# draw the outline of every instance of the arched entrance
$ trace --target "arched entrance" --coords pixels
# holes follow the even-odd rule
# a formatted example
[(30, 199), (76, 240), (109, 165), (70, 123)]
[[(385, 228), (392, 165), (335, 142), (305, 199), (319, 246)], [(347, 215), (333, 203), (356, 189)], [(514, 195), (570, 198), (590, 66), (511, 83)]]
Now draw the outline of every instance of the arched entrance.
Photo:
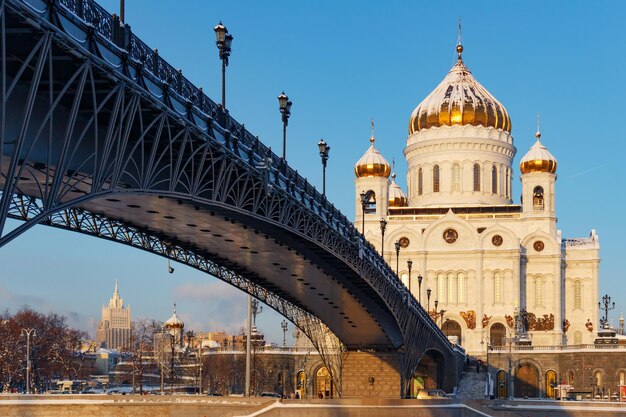
[(501, 399), (507, 398), (507, 375), (505, 371), (503, 370), (499, 370), (496, 377), (497, 389), (497, 394), (498, 398), (503, 398)]
[(539, 373), (536, 367), (531, 364), (525, 364), (518, 367), (515, 377), (515, 384), (514, 393), (516, 397), (537, 398), (539, 393)]
[(490, 329), (490, 342), (492, 346), (505, 346), (506, 331), (505, 326), (501, 323), (494, 323)]
[(420, 389), (436, 389), (442, 387), (444, 378), (443, 376), (444, 368), (443, 363), (444, 359), (442, 354), (438, 351), (434, 350), (429, 350), (422, 355), (422, 356), (410, 384), (407, 388), (406, 396), (415, 397)]
[(296, 394), (297, 398), (301, 399), (306, 398), (306, 374), (304, 371), (300, 371), (297, 373), (296, 382)]
[(546, 372), (545, 378), (545, 382), (546, 398), (551, 399), (556, 399), (556, 389), (557, 383), (556, 376), (556, 372), (552, 370), (550, 370)]
[(462, 345), (461, 334), (461, 327), (459, 323), (454, 320), (446, 320), (443, 325), (442, 328), (442, 332), (447, 336), (456, 336), (458, 339), (458, 345)]
[(334, 393), (333, 388), (332, 380), (329, 372), (326, 367), (320, 367), (316, 373), (316, 394), (318, 398), (332, 398)]

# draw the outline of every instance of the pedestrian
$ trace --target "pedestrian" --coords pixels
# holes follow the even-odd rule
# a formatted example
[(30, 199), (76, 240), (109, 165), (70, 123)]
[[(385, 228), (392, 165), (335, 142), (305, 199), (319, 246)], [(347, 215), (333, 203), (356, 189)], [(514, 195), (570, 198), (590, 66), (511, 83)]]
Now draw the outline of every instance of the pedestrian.
[(476, 373), (480, 373), (480, 363), (477, 363), (476, 368)]

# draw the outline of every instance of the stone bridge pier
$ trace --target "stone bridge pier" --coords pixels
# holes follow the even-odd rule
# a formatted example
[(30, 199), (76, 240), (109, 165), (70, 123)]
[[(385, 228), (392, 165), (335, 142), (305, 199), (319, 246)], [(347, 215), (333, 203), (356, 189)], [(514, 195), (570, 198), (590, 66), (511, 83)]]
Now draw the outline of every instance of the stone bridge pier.
[(435, 351), (428, 351), (423, 355), (413, 376), (406, 385), (402, 382), (401, 369), (404, 354), (400, 352), (379, 352), (349, 351), (343, 355), (343, 364), (341, 376), (342, 386), (342, 398), (396, 398), (417, 395), (414, 379), (423, 382), (425, 389), (440, 389), (451, 393), (457, 382), (458, 369), (463, 360), (459, 354), (453, 359), (458, 363), (452, 364), (447, 364), (444, 356)]

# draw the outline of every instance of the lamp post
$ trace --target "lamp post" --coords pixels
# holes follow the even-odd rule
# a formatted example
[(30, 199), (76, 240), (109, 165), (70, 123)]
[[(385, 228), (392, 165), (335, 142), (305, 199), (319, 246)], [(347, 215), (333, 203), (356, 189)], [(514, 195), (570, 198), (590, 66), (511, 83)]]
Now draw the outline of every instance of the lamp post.
[(27, 362), (26, 371), (26, 393), (30, 395), (30, 377), (31, 365), (30, 348), (30, 344), (31, 336), (36, 336), (36, 329), (32, 328), (26, 328), (22, 330), (22, 335), (26, 336), (27, 342), (27, 349), (26, 358)]
[(325, 196), (325, 180), (326, 176), (325, 174), (327, 163), (327, 161), (329, 157), (329, 152), (331, 148), (323, 139), (320, 139), (319, 143), (318, 141), (319, 154), (321, 158), (322, 162), (323, 170), (323, 191), (322, 195)]
[(214, 27), (214, 29), (216, 36), (216, 44), (218, 48), (219, 52), (219, 57), (222, 62), (222, 107), (225, 111), (226, 107), (225, 92), (226, 80), (225, 76), (226, 72), (226, 67), (228, 66), (229, 58), (231, 51), (231, 47), (233, 36), (229, 34), (227, 29), (220, 20), (218, 25)]
[(430, 315), (429, 304), (430, 306), (431, 289), (429, 288), (428, 287), (426, 291), (427, 297), (427, 310), (429, 315)]
[(446, 311), (447, 310), (441, 309), (440, 312), (441, 327), (443, 331), (444, 320), (442, 319), (444, 319), (444, 315)]
[(491, 346), (489, 337), (486, 337), (481, 339), (481, 344), (484, 344), (486, 339), (486, 356), (487, 378), (487, 394), (486, 396), (488, 400), (491, 396), (491, 378), (490, 374), (489, 357), (489, 351), (491, 350)]
[(287, 95), (282, 91), (278, 97), (279, 105), (279, 109), (282, 116), (283, 128), (283, 153), (282, 155), (283, 161), (286, 161), (286, 129), (288, 124), (288, 120), (290, 116), (290, 110), (292, 105), (292, 101), (290, 101)]
[(365, 216), (366, 208), (371, 198), (374, 193), (372, 190), (370, 190), (366, 192), (363, 190), (360, 194), (362, 209), (362, 233), (364, 236), (365, 220)]
[(419, 293), (418, 296), (418, 300), (421, 307), (421, 286), (423, 279), (423, 278), (420, 273), (418, 276), (418, 289)]
[[(434, 303), (434, 310), (435, 324), (437, 324), (437, 315), (438, 309), (437, 311), (438, 305), (438, 300), (435, 300)], [(429, 314), (430, 316), (430, 313)]]
[(411, 294), (411, 278), (412, 264), (413, 264), (412, 260), (407, 260), (408, 276), (408, 286), (409, 294)]
[(611, 297), (606, 294), (602, 298), (602, 302), (598, 302), (598, 307), (600, 310), (604, 310), (604, 317), (600, 319), (602, 327), (605, 328), (609, 328), (608, 315), (609, 311), (614, 309), (615, 307), (615, 303), (614, 301), (611, 305)]
[(288, 329), (288, 323), (284, 318), (281, 323), (281, 327), (283, 332), (283, 348), (286, 348), (286, 333)]
[(384, 259), (384, 236), (387, 224), (387, 221), (383, 218), (382, 217), (380, 221), (381, 237), (381, 254), (383, 257)]
[(400, 248), (401, 246), (399, 241), (397, 241), (394, 243), (396, 254), (396, 273), (398, 276), (399, 272), (399, 256)]

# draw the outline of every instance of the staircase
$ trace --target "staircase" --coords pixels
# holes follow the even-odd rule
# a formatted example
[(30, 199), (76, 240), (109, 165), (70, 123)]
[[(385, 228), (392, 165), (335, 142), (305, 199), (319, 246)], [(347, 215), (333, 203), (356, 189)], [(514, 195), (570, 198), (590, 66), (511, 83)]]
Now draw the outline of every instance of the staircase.
[(480, 373), (476, 372), (477, 361), (473, 358), (469, 363), (465, 365), (459, 384), (456, 395), (456, 398), (461, 399), (483, 399), (485, 396), (485, 390), (487, 378), (487, 373), (484, 366), (480, 366)]

